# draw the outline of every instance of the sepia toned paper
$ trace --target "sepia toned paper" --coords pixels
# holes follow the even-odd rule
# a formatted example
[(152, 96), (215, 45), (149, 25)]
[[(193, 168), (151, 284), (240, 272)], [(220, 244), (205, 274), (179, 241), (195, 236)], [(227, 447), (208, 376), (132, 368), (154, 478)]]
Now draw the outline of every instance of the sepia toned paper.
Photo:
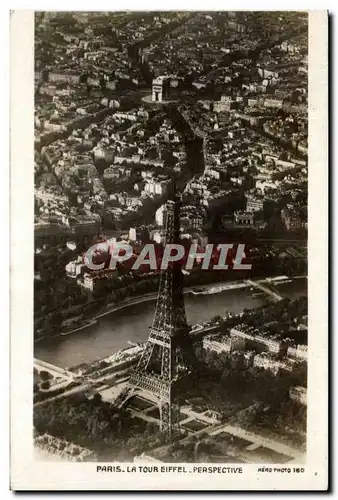
[(14, 11), (11, 15), (11, 489), (16, 490), (281, 490), (326, 490), (328, 486), (328, 397), (327, 246), (328, 242), (327, 91), (328, 14), (324, 11), (41, 12)]

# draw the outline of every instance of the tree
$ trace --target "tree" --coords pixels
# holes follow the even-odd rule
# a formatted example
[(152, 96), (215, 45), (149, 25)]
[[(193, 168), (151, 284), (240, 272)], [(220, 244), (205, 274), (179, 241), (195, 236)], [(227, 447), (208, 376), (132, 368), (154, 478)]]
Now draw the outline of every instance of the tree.
[(102, 402), (102, 398), (101, 394), (97, 393), (96, 392), (93, 398), (93, 403), (98, 404), (100, 404)]
[(40, 377), (42, 381), (46, 381), (52, 378), (52, 375), (48, 372), (44, 370), (43, 369), (40, 373)]

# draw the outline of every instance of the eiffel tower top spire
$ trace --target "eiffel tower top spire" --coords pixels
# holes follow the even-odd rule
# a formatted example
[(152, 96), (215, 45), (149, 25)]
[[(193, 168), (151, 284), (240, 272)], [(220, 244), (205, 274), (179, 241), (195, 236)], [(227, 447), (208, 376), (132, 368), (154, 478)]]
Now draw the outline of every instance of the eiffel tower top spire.
[[(178, 261), (168, 264), (167, 269), (161, 271), (160, 281), (156, 306), (152, 328), (160, 329), (167, 332), (171, 337), (181, 333), (185, 333), (189, 331), (186, 318), (183, 293), (183, 277), (180, 263)], [(179, 243), (180, 223), (180, 215), (181, 199), (176, 189), (176, 184), (174, 180), (171, 198), (167, 202), (166, 207), (167, 211), (165, 231), (165, 245)]]
[(175, 200), (178, 196), (179, 193), (178, 192), (177, 186), (176, 179), (175, 175), (174, 175), (172, 183), (172, 200)]

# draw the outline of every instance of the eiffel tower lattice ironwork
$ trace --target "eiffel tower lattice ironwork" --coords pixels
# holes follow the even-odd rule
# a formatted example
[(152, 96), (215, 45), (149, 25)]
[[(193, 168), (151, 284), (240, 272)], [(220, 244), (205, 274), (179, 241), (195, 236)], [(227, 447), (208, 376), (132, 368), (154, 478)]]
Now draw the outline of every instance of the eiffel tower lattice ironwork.
[[(136, 367), (129, 380), (129, 388), (147, 392), (156, 397), (160, 411), (160, 424), (162, 432), (170, 435), (173, 428), (178, 425), (178, 406), (175, 396), (175, 390), (177, 383), (190, 374), (194, 364), (194, 357), (185, 310), (183, 292), (183, 277), (180, 264), (176, 261), (169, 264), (167, 269), (161, 271), (157, 302), (153, 322), (149, 332), (149, 336), (143, 353)], [(165, 244), (178, 243), (179, 237), (180, 200), (175, 196), (174, 200), (169, 200), (166, 205), (167, 213), (166, 221)]]

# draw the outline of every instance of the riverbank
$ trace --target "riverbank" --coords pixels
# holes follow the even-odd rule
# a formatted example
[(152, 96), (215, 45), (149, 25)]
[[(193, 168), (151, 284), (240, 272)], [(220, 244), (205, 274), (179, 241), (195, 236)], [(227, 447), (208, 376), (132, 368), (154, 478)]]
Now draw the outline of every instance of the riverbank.
[[(43, 336), (33, 342), (36, 345), (43, 341), (71, 335), (73, 333), (79, 332), (86, 329), (91, 325), (97, 323), (102, 318), (109, 315), (123, 310), (131, 306), (135, 306), (144, 303), (155, 301), (157, 297), (157, 292), (154, 292), (126, 300), (119, 304), (111, 304), (106, 306), (105, 310), (86, 320), (91, 322), (77, 328), (65, 334), (63, 333), (58, 333), (52, 336)], [(200, 295), (214, 295), (229, 290), (246, 289), (252, 286), (241, 279), (240, 281), (223, 282), (216, 284), (215, 283), (198, 286), (199, 287), (194, 286), (188, 287), (184, 289), (184, 294)], [(301, 276), (298, 276), (291, 278), (292, 280), (307, 277)], [(196, 289), (200, 290), (195, 294), (193, 293)], [(274, 277), (267, 277), (267, 280)]]
[(189, 292), (195, 295), (207, 295), (220, 293), (227, 290), (245, 288), (252, 286), (245, 281), (242, 282), (232, 282), (224, 284), (211, 285), (207, 287), (195, 287), (191, 290), (189, 290)]
[(94, 319), (90, 321), (86, 320), (85, 324), (83, 324), (69, 331), (63, 332), (60, 333), (61, 336), (66, 336), (76, 332), (83, 329), (87, 328), (96, 324), (97, 320), (95, 317)]
[[(85, 324), (65, 333), (61, 332), (51, 336), (47, 336), (45, 335), (35, 340), (34, 343), (37, 344), (49, 338), (57, 338), (61, 336), (67, 336), (78, 331), (83, 330), (96, 323), (99, 319), (108, 315), (122, 310), (131, 306), (151, 301), (155, 301), (157, 297), (157, 292), (148, 294), (144, 294), (141, 296), (128, 299), (119, 304), (111, 304), (106, 306), (106, 310), (97, 314), (91, 319), (89, 324)], [(238, 282), (223, 282), (219, 284), (209, 284), (198, 287), (201, 290), (205, 293), (218, 293), (230, 289), (244, 288), (250, 286), (240, 281)], [(197, 287), (193, 286), (184, 289), (184, 294), (192, 293)], [(211, 291), (214, 287), (215, 291)]]
[[(146, 299), (138, 304), (127, 307), (125, 303), (119, 305), (120, 311), (104, 315), (91, 327), (76, 332), (71, 335), (47, 338), (44, 342), (40, 342), (34, 346), (34, 356), (38, 359), (63, 368), (76, 366), (82, 364), (88, 364), (104, 358), (130, 346), (128, 340), (137, 344), (145, 342), (149, 334), (149, 328), (153, 321), (156, 297), (146, 296), (141, 299)], [(187, 289), (185, 296), (185, 307), (188, 324), (193, 325), (206, 323), (216, 316), (222, 317), (226, 314), (238, 315), (245, 310), (253, 310), (268, 304), (271, 300), (266, 294), (256, 297), (250, 287), (231, 289), (218, 293), (202, 295), (194, 295)], [(297, 279), (292, 282), (278, 286), (281, 295), (292, 300), (302, 295), (306, 295), (307, 289), (307, 282), (303, 279)]]
[[(198, 287), (194, 286), (188, 287), (184, 289), (184, 294), (194, 293), (194, 290), (197, 288), (203, 292), (207, 292), (209, 294), (219, 293), (227, 290), (244, 288), (252, 286), (241, 281), (239, 282), (227, 282), (221, 283), (217, 285), (213, 284), (203, 285)], [(125, 301), (121, 304), (112, 307), (108, 310), (94, 317), (96, 320), (109, 314), (119, 311), (132, 305), (140, 304), (146, 302), (156, 299), (158, 294), (157, 292), (148, 294)]]

